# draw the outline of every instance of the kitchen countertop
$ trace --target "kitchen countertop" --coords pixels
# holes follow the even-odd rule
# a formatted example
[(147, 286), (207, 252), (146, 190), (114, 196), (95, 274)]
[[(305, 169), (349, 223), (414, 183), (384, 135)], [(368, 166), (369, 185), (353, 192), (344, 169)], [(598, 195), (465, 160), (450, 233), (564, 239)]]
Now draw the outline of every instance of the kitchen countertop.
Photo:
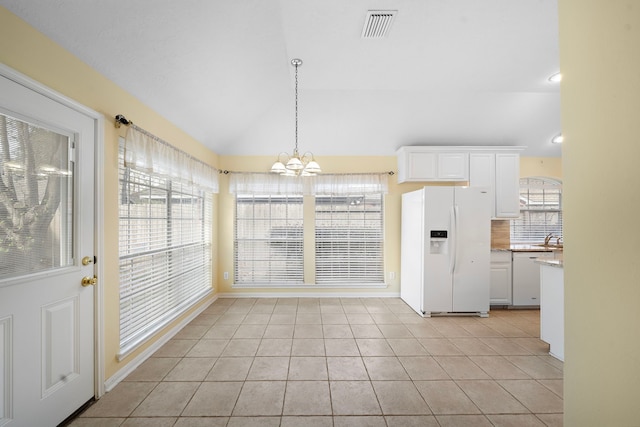
[(500, 248), (492, 248), (491, 251), (501, 251), (524, 252), (549, 252), (562, 251), (562, 247), (549, 246), (545, 246), (534, 244), (513, 244), (508, 247)]
[(563, 268), (563, 257), (561, 256), (555, 256), (554, 258), (546, 257), (541, 257), (537, 258), (534, 262), (538, 263), (538, 264), (547, 266)]
[(551, 247), (532, 244), (512, 244), (510, 248), (512, 252), (550, 252), (553, 250)]
[(512, 244), (507, 248), (491, 248), (492, 251), (528, 252), (538, 252), (542, 255), (534, 260), (535, 262), (541, 265), (563, 268), (563, 246), (545, 246), (541, 244)]

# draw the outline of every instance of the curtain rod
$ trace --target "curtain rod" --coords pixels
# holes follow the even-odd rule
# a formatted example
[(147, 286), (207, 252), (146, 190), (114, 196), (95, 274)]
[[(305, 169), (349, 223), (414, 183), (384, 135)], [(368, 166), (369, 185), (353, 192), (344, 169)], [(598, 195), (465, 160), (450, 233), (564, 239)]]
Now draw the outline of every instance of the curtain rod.
[[(119, 114), (115, 116), (115, 127), (119, 128), (123, 125), (127, 126), (131, 126), (140, 131), (153, 138), (159, 142), (170, 146), (182, 152), (186, 155), (194, 160), (204, 163), (198, 159), (179, 149), (167, 142), (134, 124), (133, 122), (127, 119), (124, 115)], [(354, 173), (344, 173), (322, 174), (323, 175), (359, 175), (382, 174), (387, 174), (391, 176), (395, 175), (395, 171), (386, 171), (384, 172)], [(221, 170), (214, 168), (220, 173), (227, 174), (232, 173), (236, 173), (241, 174), (245, 173), (249, 174), (262, 173), (262, 172), (240, 172), (225, 170)], [(271, 174), (268, 172), (264, 172), (266, 174)]]
[[(387, 174), (391, 176), (395, 175), (395, 171), (384, 171), (382, 172), (363, 172), (351, 173), (347, 172), (343, 173), (322, 173), (314, 176), (320, 177), (323, 176), (349, 175), (380, 175)], [(226, 174), (232, 173), (233, 174), (259, 174), (270, 175), (279, 176), (271, 172), (262, 172), (240, 171), (234, 171), (224, 170), (223, 172)]]
[(133, 127), (133, 128), (160, 143), (166, 145), (179, 152), (186, 156), (192, 160), (203, 164), (210, 168), (216, 170), (220, 173), (228, 174), (228, 171), (223, 171), (216, 168), (210, 165), (178, 148), (174, 145), (166, 141), (146, 130), (134, 124), (133, 121), (129, 120), (122, 114), (115, 115), (115, 120), (114, 127), (119, 128), (123, 125)]

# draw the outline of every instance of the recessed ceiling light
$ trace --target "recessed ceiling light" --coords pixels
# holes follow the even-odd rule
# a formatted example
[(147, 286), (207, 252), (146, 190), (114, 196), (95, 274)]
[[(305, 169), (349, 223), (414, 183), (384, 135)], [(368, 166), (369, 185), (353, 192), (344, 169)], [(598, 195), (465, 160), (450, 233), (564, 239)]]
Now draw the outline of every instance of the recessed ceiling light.
[(561, 134), (559, 134), (552, 138), (551, 142), (555, 144), (562, 144), (563, 142), (563, 135)]
[(562, 77), (561, 73), (558, 72), (551, 75), (548, 79), (548, 81), (554, 83), (558, 83), (561, 81)]

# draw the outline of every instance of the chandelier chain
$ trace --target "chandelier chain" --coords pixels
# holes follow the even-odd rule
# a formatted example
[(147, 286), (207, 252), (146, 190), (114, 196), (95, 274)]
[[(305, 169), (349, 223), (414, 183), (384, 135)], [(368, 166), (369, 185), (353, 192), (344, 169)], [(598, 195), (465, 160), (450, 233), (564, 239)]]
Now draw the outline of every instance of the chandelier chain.
[(298, 68), (299, 64), (296, 63), (295, 66), (295, 151), (297, 154), (298, 150)]
[[(290, 155), (285, 152), (279, 154), (270, 171), (284, 176), (313, 176), (322, 172), (311, 151), (306, 152), (301, 156), (298, 148), (299, 124), (298, 126), (299, 110), (299, 87), (298, 68), (302, 65), (303, 61), (298, 58), (293, 58), (290, 63), (295, 67), (295, 143), (294, 152)], [(281, 159), (281, 154), (287, 157), (284, 163)]]

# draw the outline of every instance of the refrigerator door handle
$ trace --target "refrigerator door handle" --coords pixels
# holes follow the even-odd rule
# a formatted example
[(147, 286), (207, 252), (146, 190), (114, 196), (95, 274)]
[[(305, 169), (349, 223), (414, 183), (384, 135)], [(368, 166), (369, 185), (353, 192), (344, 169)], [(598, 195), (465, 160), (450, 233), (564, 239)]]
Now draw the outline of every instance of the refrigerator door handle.
[(457, 265), (458, 245), (458, 234), (459, 225), (458, 227), (459, 217), (459, 208), (457, 204), (456, 204), (454, 208), (455, 216), (454, 214), (455, 222), (455, 226), (453, 238), (455, 243), (454, 252), (454, 272), (455, 272)]
[(451, 233), (450, 239), (451, 244), (450, 251), (450, 272), (452, 275), (455, 271), (456, 264), (457, 246), (457, 206), (452, 206), (450, 213)]

